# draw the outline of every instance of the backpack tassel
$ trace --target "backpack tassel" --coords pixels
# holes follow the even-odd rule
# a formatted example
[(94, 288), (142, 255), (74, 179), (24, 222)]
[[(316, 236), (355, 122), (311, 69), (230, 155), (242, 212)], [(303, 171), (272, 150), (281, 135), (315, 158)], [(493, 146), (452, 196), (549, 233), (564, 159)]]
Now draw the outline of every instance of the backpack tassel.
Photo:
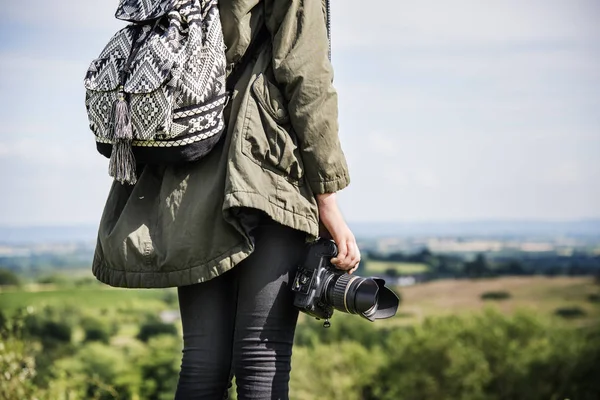
[(131, 143), (133, 139), (133, 131), (131, 123), (129, 107), (121, 89), (118, 99), (113, 103), (113, 123), (114, 123), (112, 151), (109, 164), (109, 175), (113, 177), (122, 184), (126, 183), (131, 185), (135, 184), (137, 180), (136, 171), (136, 162), (133, 153)]

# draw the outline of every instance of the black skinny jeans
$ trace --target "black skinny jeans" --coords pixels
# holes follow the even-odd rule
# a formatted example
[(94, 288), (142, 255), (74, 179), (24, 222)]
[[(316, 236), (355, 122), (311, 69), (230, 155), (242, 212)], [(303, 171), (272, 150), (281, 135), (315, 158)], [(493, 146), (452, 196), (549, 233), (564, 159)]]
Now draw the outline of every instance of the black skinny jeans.
[(200, 399), (219, 400), (225, 398), (233, 374), (236, 378), (238, 399), (288, 399), (288, 386), (291, 361), (292, 347), (298, 312), (293, 305), (293, 297), (289, 286), (305, 250), (305, 234), (272, 222), (254, 229), (255, 251), (246, 259), (224, 274), (207, 282), (181, 287), (178, 291), (183, 330), (184, 348), (181, 368), (175, 400)]

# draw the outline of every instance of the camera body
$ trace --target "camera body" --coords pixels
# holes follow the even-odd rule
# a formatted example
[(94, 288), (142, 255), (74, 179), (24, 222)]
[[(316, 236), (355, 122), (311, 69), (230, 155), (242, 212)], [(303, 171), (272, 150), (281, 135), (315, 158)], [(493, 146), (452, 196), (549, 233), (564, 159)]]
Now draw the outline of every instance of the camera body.
[(325, 319), (325, 327), (330, 326), (329, 321), (335, 309), (350, 314), (357, 314), (372, 322), (377, 319), (389, 318), (395, 315), (399, 304), (399, 298), (393, 291), (385, 286), (385, 280), (375, 277), (360, 277), (335, 268), (330, 262), (331, 258), (337, 256), (338, 252), (336, 244), (332, 241), (321, 238), (310, 245), (303, 264), (299, 266), (291, 288), (294, 293), (294, 305), (301, 311), (318, 319)]
[(334, 309), (333, 305), (327, 303), (326, 298), (327, 283), (333, 278), (333, 275), (340, 275), (346, 272), (338, 270), (330, 263), (330, 258), (337, 256), (337, 247), (333, 241), (321, 239), (310, 245), (304, 262), (299, 267), (292, 285), (292, 291), (294, 291), (294, 305), (305, 313), (319, 319), (329, 319), (333, 314)]

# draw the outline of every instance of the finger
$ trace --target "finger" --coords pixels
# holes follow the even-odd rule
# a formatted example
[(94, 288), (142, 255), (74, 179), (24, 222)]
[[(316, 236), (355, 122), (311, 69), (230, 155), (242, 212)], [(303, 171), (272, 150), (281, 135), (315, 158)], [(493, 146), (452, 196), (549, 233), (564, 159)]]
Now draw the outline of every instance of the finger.
[(339, 242), (338, 247), (338, 255), (334, 258), (330, 261), (335, 264), (339, 267), (344, 264), (345, 261), (347, 256), (347, 246), (346, 241), (343, 240)]
[(348, 270), (356, 265), (360, 260), (360, 253), (357, 246), (356, 242), (353, 240), (347, 242), (347, 247), (348, 249), (346, 257), (340, 265), (343, 268)]
[(353, 274), (358, 268), (359, 264), (357, 263), (353, 268), (348, 271), (349, 274)]
[(359, 250), (358, 252), (358, 248), (355, 248), (355, 251), (352, 256), (350, 263), (350, 265), (355, 266), (361, 261), (361, 256)]
[(355, 266), (356, 262), (356, 255), (357, 249), (356, 245), (354, 241), (348, 241), (347, 244), (347, 251), (345, 259), (343, 261), (343, 267), (347, 270)]
[(347, 260), (349, 264), (353, 266), (359, 261), (360, 257), (360, 253), (357, 245), (355, 241), (352, 241), (348, 243), (348, 245)]
[(346, 270), (350, 269), (351, 266), (350, 261), (350, 251), (352, 251), (352, 249), (348, 247), (349, 245), (347, 241), (346, 244), (346, 252), (343, 258), (342, 257), (338, 257), (338, 262), (336, 266), (337, 268), (342, 270)]
[(356, 271), (357, 267), (358, 269), (359, 263), (352, 263), (346, 270), (350, 272), (350, 273)]
[(358, 265), (359, 261), (358, 259), (352, 259), (348, 261), (349, 266), (348, 269), (354, 268)]

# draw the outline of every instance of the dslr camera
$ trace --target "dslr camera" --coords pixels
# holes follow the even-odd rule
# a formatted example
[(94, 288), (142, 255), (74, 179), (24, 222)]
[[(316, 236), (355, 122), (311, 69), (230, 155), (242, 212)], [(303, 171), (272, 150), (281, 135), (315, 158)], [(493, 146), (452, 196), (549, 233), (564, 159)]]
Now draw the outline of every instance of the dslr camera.
[(344, 271), (338, 269), (329, 261), (338, 254), (336, 243), (330, 240), (321, 238), (309, 245), (307, 254), (303, 264), (299, 266), (291, 288), (294, 293), (294, 305), (301, 311), (318, 319), (325, 319), (324, 326), (330, 327), (329, 320), (333, 314), (334, 309), (351, 314), (357, 314), (370, 321), (392, 317), (396, 314), (399, 303), (398, 297), (393, 291), (386, 287), (383, 279), (372, 277), (367, 278), (351, 275)]

